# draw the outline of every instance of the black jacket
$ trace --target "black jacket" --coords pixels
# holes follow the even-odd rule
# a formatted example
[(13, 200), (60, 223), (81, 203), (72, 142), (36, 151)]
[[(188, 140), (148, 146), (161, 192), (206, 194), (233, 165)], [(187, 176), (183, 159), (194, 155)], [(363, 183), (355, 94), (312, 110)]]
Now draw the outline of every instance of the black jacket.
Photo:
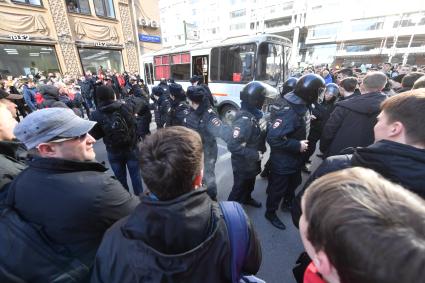
[(327, 156), (337, 155), (342, 150), (349, 147), (367, 146), (373, 143), (374, 139), (373, 129), (376, 122), (376, 118), (380, 111), (380, 103), (385, 100), (386, 96), (379, 92), (374, 92), (351, 98), (337, 103), (335, 109), (326, 123), (323, 130), (320, 142), (320, 150)]
[(266, 134), (266, 129), (261, 129), (259, 122), (255, 116), (248, 111), (242, 108), (236, 115), (233, 124), (233, 135), (229, 138), (227, 143), (228, 149), (231, 153), (232, 168), (234, 173), (243, 175), (245, 179), (254, 177), (261, 172), (261, 161), (259, 161), (259, 156), (258, 152), (260, 151), (264, 153), (266, 150), (265, 142)]
[[(199, 189), (191, 192), (169, 201), (156, 201), (147, 196), (141, 197), (141, 203), (130, 216), (118, 222), (108, 230), (97, 253), (91, 283), (103, 282), (114, 283), (151, 282), (155, 283), (200, 282), (231, 282), (230, 262), (231, 258), (231, 250), (226, 227), (220, 208), (216, 202), (212, 202), (204, 189)], [(247, 258), (242, 270), (252, 274), (257, 273), (261, 263), (261, 248), (255, 233), (249, 223), (250, 243)]]
[(278, 111), (273, 115), (275, 118), (269, 127), (267, 135), (267, 141), (271, 147), (270, 159), (272, 167), (271, 168), (272, 172), (276, 174), (291, 174), (300, 170), (303, 163), (303, 156), (300, 150), (300, 140), (306, 140), (308, 135), (310, 122), (310, 113), (305, 103), (302, 99), (296, 96), (292, 93), (288, 93), (281, 100), (281, 110)]
[(104, 233), (113, 223), (132, 212), (139, 202), (137, 198), (128, 193), (116, 179), (106, 173), (107, 168), (96, 162), (81, 162), (55, 158), (37, 158), (29, 163), (29, 167), (16, 177), (12, 184), (15, 191), (14, 202), (13, 206), (25, 220), (40, 226), (45, 233), (54, 243), (65, 246), (73, 256), (78, 258), (88, 266), (92, 265), (95, 254)]
[(8, 184), (22, 171), (27, 167), (24, 162), (19, 161), (17, 154), (18, 149), (22, 144), (16, 141), (0, 141), (0, 200), (3, 199), (5, 191), (3, 187)]
[(167, 115), (166, 123), (166, 127), (175, 126), (181, 126), (185, 124), (185, 119), (189, 113), (190, 112), (190, 108), (186, 101), (171, 100), (170, 108), (169, 109)]
[[(104, 138), (104, 143), (108, 152), (124, 152), (129, 151), (135, 148), (137, 144), (137, 132), (136, 119), (134, 115), (133, 110), (130, 106), (117, 101), (107, 103), (99, 104), (98, 109), (91, 114), (90, 119), (97, 122), (97, 123), (89, 133), (96, 139)], [(108, 121), (107, 117), (112, 115), (116, 111), (120, 111), (121, 115), (125, 120), (127, 125), (130, 138), (130, 144), (125, 148), (116, 148), (116, 141), (110, 139), (107, 133), (103, 129)]]
[(332, 172), (352, 167), (358, 166), (372, 169), (388, 179), (403, 186), (407, 189), (417, 194), (425, 199), (425, 150), (416, 148), (408, 145), (386, 140), (382, 140), (364, 148), (347, 149), (347, 154), (334, 156), (327, 158), (316, 170), (309, 178), (305, 184), (303, 189), (297, 197), (296, 204), (293, 211), (294, 223), (297, 222), (301, 214), (300, 202), (302, 194), (306, 189), (315, 179)]

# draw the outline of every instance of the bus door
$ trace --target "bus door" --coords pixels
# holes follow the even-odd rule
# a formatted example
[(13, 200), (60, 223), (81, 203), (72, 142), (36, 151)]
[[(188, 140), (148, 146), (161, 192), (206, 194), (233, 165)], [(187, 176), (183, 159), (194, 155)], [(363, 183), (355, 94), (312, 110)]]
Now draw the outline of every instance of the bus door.
[(199, 56), (193, 56), (192, 59), (192, 75), (196, 75), (203, 76), (204, 80), (204, 83), (208, 84), (209, 77), (208, 70), (208, 55), (203, 55)]
[(154, 85), (153, 69), (153, 65), (150, 61), (149, 63), (144, 63), (144, 74), (145, 84), (150, 86)]

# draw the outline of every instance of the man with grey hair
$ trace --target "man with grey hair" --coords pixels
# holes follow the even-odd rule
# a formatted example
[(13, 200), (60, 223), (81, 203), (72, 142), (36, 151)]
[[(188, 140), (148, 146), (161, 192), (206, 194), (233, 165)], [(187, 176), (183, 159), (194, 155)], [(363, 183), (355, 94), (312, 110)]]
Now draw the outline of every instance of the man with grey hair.
[[(94, 260), (95, 254), (105, 231), (116, 221), (130, 214), (140, 201), (126, 191), (118, 181), (110, 175), (106, 173), (107, 169), (95, 160), (95, 153), (93, 147), (95, 140), (88, 132), (92, 129), (96, 122), (85, 120), (79, 117), (70, 109), (58, 108), (46, 108), (35, 112), (25, 117), (21, 123), (17, 125), (14, 131), (15, 136), (27, 147), (33, 158), (28, 164), (28, 168), (18, 175), (10, 185), (8, 195), (8, 204), (16, 210), (25, 221), (36, 224), (49, 240), (68, 251), (70, 256), (79, 260), (87, 266), (91, 266)], [(19, 274), (20, 278), (31, 278), (29, 274), (36, 274), (44, 269), (39, 266), (27, 266), (24, 274)], [(18, 255), (23, 257), (21, 261), (25, 267), (25, 255)]]
[(368, 146), (374, 142), (373, 128), (376, 123), (376, 118), (380, 111), (380, 103), (385, 100), (386, 96), (381, 92), (384, 88), (387, 82), (387, 76), (381, 72), (371, 72), (365, 76), (360, 87), (362, 95), (346, 100), (338, 102), (335, 108), (327, 122), (323, 130), (320, 142), (320, 151), (324, 153), (325, 157), (339, 154), (344, 149), (349, 147)]

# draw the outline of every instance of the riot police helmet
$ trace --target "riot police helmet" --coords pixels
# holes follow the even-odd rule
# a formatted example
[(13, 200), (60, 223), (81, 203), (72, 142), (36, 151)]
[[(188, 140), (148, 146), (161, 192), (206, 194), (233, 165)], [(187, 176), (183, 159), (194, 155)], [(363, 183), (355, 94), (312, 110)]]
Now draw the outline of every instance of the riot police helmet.
[(176, 83), (171, 83), (169, 86), (170, 95), (171, 95), (176, 98), (174, 99), (180, 100), (184, 100), (186, 97), (185, 93), (181, 85)]
[(324, 79), (320, 76), (315, 74), (306, 74), (300, 78), (296, 84), (294, 91), (295, 95), (303, 99), (307, 104), (311, 104), (318, 101), (319, 94), (322, 94), (325, 87), (325, 83)]
[(264, 83), (256, 81), (253, 81), (244, 86), (240, 93), (240, 97), (241, 101), (246, 103), (249, 105), (258, 109), (261, 109), (263, 105), (267, 95), (267, 87)]
[(331, 96), (338, 97), (340, 93), (338, 84), (333, 83), (328, 83), (325, 88), (324, 92), (325, 96), (327, 94)]
[(191, 101), (196, 103), (199, 104), (202, 102), (205, 97), (207, 97), (208, 93), (207, 93), (206, 89), (200, 86), (189, 86), (187, 92), (187, 96)]
[(281, 96), (282, 96), (294, 90), (298, 79), (294, 77), (290, 77), (283, 83), (281, 92)]
[(164, 89), (162, 87), (158, 86), (154, 86), (152, 89), (152, 94), (159, 97), (163, 95), (164, 93)]

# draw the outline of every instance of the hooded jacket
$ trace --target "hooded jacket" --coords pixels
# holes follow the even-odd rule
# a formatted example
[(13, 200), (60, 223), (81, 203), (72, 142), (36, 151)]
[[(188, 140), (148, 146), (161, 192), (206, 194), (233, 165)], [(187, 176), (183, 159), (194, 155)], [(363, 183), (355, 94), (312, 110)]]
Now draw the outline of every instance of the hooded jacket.
[(413, 147), (409, 145), (399, 143), (387, 140), (382, 140), (364, 148), (351, 148), (346, 150), (346, 154), (329, 157), (322, 163), (310, 177), (305, 184), (303, 189), (297, 197), (295, 203), (292, 213), (294, 223), (297, 225), (301, 212), (301, 196), (306, 189), (315, 179), (332, 172), (356, 166), (372, 169), (391, 181), (396, 183), (417, 194), (425, 199), (425, 150)]
[(335, 109), (326, 123), (323, 130), (320, 142), (320, 150), (327, 156), (337, 155), (344, 149), (350, 147), (364, 147), (373, 143), (374, 139), (374, 134), (373, 129), (376, 122), (376, 118), (380, 112), (380, 103), (385, 100), (386, 96), (380, 92), (373, 92), (345, 100), (337, 103)]
[[(190, 192), (172, 200), (166, 201), (153, 200), (150, 196), (141, 196), (141, 203), (130, 216), (119, 221), (105, 233), (104, 238), (96, 256), (91, 282), (95, 283), (99, 282), (118, 283), (142, 282), (146, 283), (153, 282), (173, 283), (182, 282), (188, 283), (193, 282), (231, 282), (231, 250), (226, 227), (221, 211), (217, 203), (211, 201), (204, 188)], [(249, 222), (248, 226), (251, 239), (247, 257), (242, 270), (253, 275), (258, 271), (261, 261), (261, 251), (259, 242)]]
[(22, 171), (26, 168), (26, 164), (18, 160), (17, 153), (18, 149), (22, 144), (16, 141), (0, 141), (0, 201), (6, 196), (6, 191), (4, 186), (8, 184)]

